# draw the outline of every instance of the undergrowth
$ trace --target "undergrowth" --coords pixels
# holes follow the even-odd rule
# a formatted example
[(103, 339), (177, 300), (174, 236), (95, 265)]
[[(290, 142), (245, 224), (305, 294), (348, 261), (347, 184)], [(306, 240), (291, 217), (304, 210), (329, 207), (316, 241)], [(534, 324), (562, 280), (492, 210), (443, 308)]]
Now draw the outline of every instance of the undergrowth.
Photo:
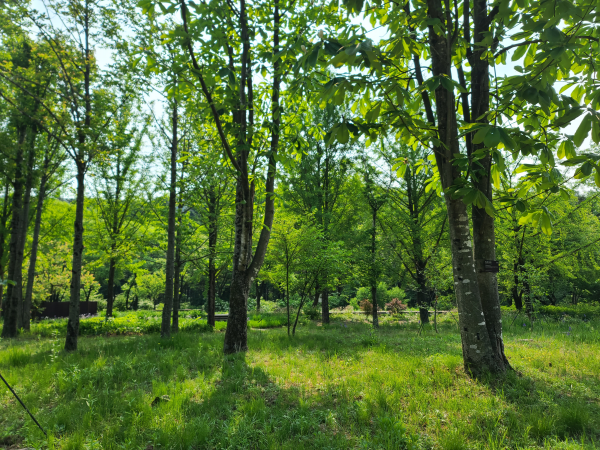
[(43, 338), (41, 334), (0, 342), (0, 370), (51, 435), (47, 441), (7, 389), (0, 389), (0, 447), (65, 449), (395, 449), (459, 449), (596, 448), (600, 439), (600, 321), (530, 321), (519, 316), (513, 323), (506, 318), (504, 332), (507, 356), (515, 370), (502, 377), (469, 378), (462, 368), (460, 336), (452, 319), (440, 322), (437, 333), (428, 325), (419, 334), (419, 324), (388, 320), (375, 332), (368, 323), (335, 318), (331, 326), (309, 323), (298, 328), (296, 337), (289, 338), (285, 329), (249, 330), (249, 352), (227, 357), (222, 356), (223, 332), (182, 332), (165, 341), (156, 334), (82, 337), (77, 353), (65, 354), (63, 334)]

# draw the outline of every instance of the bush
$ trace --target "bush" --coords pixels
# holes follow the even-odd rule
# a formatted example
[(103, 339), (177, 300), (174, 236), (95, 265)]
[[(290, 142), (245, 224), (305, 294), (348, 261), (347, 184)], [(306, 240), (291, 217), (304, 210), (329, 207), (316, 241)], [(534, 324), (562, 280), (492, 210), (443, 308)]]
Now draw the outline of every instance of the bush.
[(320, 319), (322, 315), (321, 310), (318, 306), (316, 307), (311, 304), (304, 306), (303, 313), (311, 320), (318, 320)]
[(359, 302), (360, 308), (366, 315), (372, 314), (373, 310), (373, 304), (367, 299), (365, 299)]
[(539, 306), (539, 312), (545, 315), (558, 320), (565, 316), (586, 320), (596, 318), (600, 318), (600, 306), (595, 306), (583, 304), (578, 305), (564, 306)]
[(153, 302), (151, 300), (147, 299), (141, 299), (140, 301), (139, 299), (138, 308), (140, 310), (153, 310), (154, 308)]
[(352, 298), (349, 303), (352, 308), (356, 311), (360, 309), (359, 302), (358, 298), (354, 297), (356, 298)]
[(407, 305), (403, 304), (398, 298), (393, 298), (391, 302), (387, 303), (385, 306), (386, 308), (391, 314), (396, 315), (400, 314), (403, 311), (407, 309)]

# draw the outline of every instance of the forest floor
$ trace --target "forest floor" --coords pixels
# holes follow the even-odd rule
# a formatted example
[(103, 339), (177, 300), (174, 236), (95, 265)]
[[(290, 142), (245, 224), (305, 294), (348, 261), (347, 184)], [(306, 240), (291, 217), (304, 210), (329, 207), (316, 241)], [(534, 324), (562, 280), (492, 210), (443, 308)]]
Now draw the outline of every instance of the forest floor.
[(49, 434), (47, 440), (4, 385), (0, 385), (0, 448), (121, 449), (399, 449), (407, 448), (462, 449), (546, 448), (551, 449), (600, 448), (600, 321), (537, 322), (533, 328), (521, 318), (512, 325), (505, 319), (505, 351), (515, 370), (500, 378), (472, 379), (463, 371), (460, 340), (455, 323), (449, 318), (438, 325), (439, 334), (429, 327), (418, 333), (418, 324), (389, 320), (376, 332), (361, 317), (352, 321), (336, 316), (328, 326), (306, 321), (290, 339), (285, 329), (249, 330), (249, 352), (225, 358), (222, 353), (223, 332), (184, 331), (165, 341), (156, 334), (82, 336), (76, 354), (63, 352), (63, 336), (23, 336), (11, 341), (0, 340), (0, 370)]

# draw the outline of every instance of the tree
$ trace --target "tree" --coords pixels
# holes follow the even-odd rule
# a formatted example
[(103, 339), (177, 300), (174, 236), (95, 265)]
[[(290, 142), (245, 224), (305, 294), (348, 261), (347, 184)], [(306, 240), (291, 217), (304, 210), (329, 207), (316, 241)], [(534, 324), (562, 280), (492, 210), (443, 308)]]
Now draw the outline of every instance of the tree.
[[(236, 196), (235, 231), (229, 315), (224, 345), (225, 354), (247, 350), (247, 300), (250, 288), (263, 263), (269, 240), (275, 211), (274, 187), (278, 161), (285, 156), (280, 150), (280, 140), (287, 137), (285, 131), (289, 129), (288, 147), (297, 137), (297, 115), (282, 115), (283, 106), (289, 111), (302, 110), (302, 99), (287, 93), (298, 92), (294, 77), (298, 78), (299, 68), (312, 69), (319, 51), (311, 57), (307, 54), (302, 55), (302, 41), (298, 40), (297, 29), (310, 29), (318, 15), (327, 14), (317, 5), (305, 5), (307, 14), (283, 14), (280, 9), (288, 6), (278, 0), (249, 5), (243, 0), (236, 6), (230, 2), (217, 1), (194, 5), (191, 10), (184, 0), (161, 6), (166, 14), (179, 10), (182, 25), (172, 28), (167, 41), (187, 49), (189, 58), (177, 60), (181, 67), (198, 82), (204, 105), (217, 132), (222, 149), (236, 173)], [(255, 249), (253, 244), (255, 191), (260, 171), (267, 172), (264, 178), (266, 197), (261, 231)], [(256, 72), (252, 66), (271, 74), (268, 82), (256, 83)], [(155, 6), (153, 0), (142, 0), (139, 4), (146, 13), (154, 14)], [(269, 98), (268, 107), (258, 107), (254, 99)], [(204, 44), (199, 58), (194, 47), (198, 43)], [(268, 151), (263, 150), (265, 142), (269, 142)], [(264, 159), (267, 165), (261, 168)]]
[(146, 210), (146, 203), (141, 195), (147, 189), (148, 167), (144, 162), (142, 151), (143, 138), (146, 132), (147, 120), (136, 113), (140, 105), (134, 100), (127, 100), (117, 112), (112, 123), (107, 129), (100, 143), (105, 148), (93, 171), (93, 185), (96, 206), (95, 225), (91, 238), (94, 243), (108, 259), (107, 303), (106, 314), (107, 318), (112, 316), (115, 293), (115, 278), (120, 262), (139, 246), (141, 228), (145, 226), (143, 217)]
[(429, 266), (439, 247), (446, 230), (446, 215), (437, 189), (438, 185), (433, 174), (435, 170), (434, 155), (428, 155), (420, 145), (415, 149), (404, 146), (387, 145), (382, 151), (383, 158), (392, 171), (392, 180), (397, 177), (397, 183), (388, 189), (389, 200), (381, 215), (381, 221), (386, 237), (390, 242), (390, 250), (396, 254), (402, 267), (407, 271), (416, 286), (416, 302), (419, 308), (421, 323), (429, 323), (429, 307), (432, 295), (427, 276)]

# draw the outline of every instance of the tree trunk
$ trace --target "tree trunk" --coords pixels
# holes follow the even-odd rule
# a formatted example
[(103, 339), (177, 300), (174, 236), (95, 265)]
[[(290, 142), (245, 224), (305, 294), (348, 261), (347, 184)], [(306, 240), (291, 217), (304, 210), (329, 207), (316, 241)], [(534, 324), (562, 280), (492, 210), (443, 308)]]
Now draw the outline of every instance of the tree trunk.
[(373, 328), (379, 328), (378, 317), (377, 290), (377, 275), (378, 271), (376, 265), (376, 228), (377, 210), (375, 205), (371, 205), (372, 211), (372, 222), (371, 245), (371, 292), (372, 301), (373, 309)]
[(260, 312), (260, 303), (262, 291), (262, 286), (263, 288), (264, 280), (262, 283), (257, 280), (256, 283), (256, 311), (259, 312)]
[[(116, 263), (115, 258), (111, 256), (109, 263), (109, 268), (107, 292), (107, 296), (108, 296), (107, 300), (106, 319), (113, 316), (114, 290), (115, 277), (116, 267)], [(114, 253), (114, 247), (113, 250)]]
[(313, 301), (313, 307), (317, 307), (319, 303), (319, 299), (321, 294), (319, 282), (318, 284), (318, 280), (315, 285), (315, 293)]
[(378, 318), (378, 314), (377, 293), (377, 287), (375, 284), (371, 284), (371, 295), (373, 307), (372, 312), (372, 317), (373, 325), (374, 329), (379, 327)]
[[(20, 234), (18, 238), (18, 252), (19, 258), (18, 265), (15, 270), (19, 272), (14, 274), (18, 277), (18, 284), (17, 288), (18, 296), (18, 304), (17, 329), (24, 328), (29, 331), (30, 325), (31, 311), (24, 308), (23, 295), (23, 282), (22, 278), (24, 254), (25, 247), (27, 239), (27, 234), (29, 222), (29, 214), (31, 202), (31, 193), (33, 186), (34, 178), (33, 169), (35, 162), (34, 143), (35, 145), (35, 133), (33, 130), (28, 147), (28, 153), (27, 172), (25, 182), (25, 188), (23, 198), (22, 213), (22, 224)], [(25, 326), (25, 321), (28, 324)]]
[(321, 292), (322, 298), (322, 323), (325, 324), (329, 324), (330, 322), (329, 306), (328, 297), (328, 289), (326, 288)]
[(210, 186), (208, 193), (209, 229), (208, 244), (209, 242), (208, 281), (208, 303), (207, 307), (208, 319), (208, 326), (215, 327), (215, 311), (216, 289), (216, 275), (217, 271), (215, 266), (216, 254), (216, 248), (218, 236), (217, 199), (214, 186)]
[(70, 288), (70, 295), (69, 316), (67, 326), (67, 331), (65, 345), (65, 351), (77, 351), (79, 327), (80, 303), (81, 276), (84, 245), (83, 241), (84, 231), (83, 225), (84, 205), (84, 195), (85, 167), (83, 163), (77, 162), (77, 183), (76, 206), (74, 228), (72, 265), (72, 274)]
[(32, 305), (33, 288), (36, 274), (35, 271), (37, 259), (37, 254), (39, 243), (39, 239), (43, 209), (43, 204), (45, 200), (46, 188), (48, 178), (46, 172), (48, 164), (48, 160), (45, 160), (44, 167), (45, 169), (40, 182), (36, 210), (36, 215), (34, 227), (31, 251), (27, 278), (26, 293), (24, 301), (24, 310), (25, 312), (29, 311), (29, 318), (24, 317), (24, 327), (28, 332), (30, 329), (30, 313)]
[(166, 276), (164, 306), (162, 313), (161, 337), (165, 338), (170, 337), (171, 331), (171, 315), (173, 304), (174, 264), (176, 208), (177, 157), (178, 149), (178, 118), (177, 101), (174, 101), (172, 115), (172, 134), (170, 164), (170, 181), (169, 204), (168, 218), (167, 241), (166, 268)]
[(179, 238), (179, 230), (177, 230), (176, 245), (175, 260), (174, 275), (173, 298), (172, 330), (175, 333), (179, 331), (179, 320), (180, 298), (180, 293), (181, 259), (181, 252)]
[[(496, 364), (502, 371), (510, 366), (505, 355), (502, 334), (502, 320), (499, 297), (497, 277), (496, 273), (484, 271), (484, 260), (496, 260), (495, 243), (495, 229), (494, 218), (483, 209), (472, 204), (472, 213), (474, 254), (482, 306), (486, 324)], [(482, 53), (486, 50), (485, 46), (479, 45), (489, 36), (489, 25), (487, 0), (474, 0), (473, 5), (474, 37), (475, 47), (470, 61), (472, 65), (471, 75), (472, 105), (472, 119), (485, 123), (489, 123), (488, 113), (490, 104), (489, 79), (489, 62), (487, 58), (482, 58)], [(474, 184), (492, 202), (492, 190), (490, 173), (492, 162), (492, 154), (488, 151), (472, 170), (472, 176)], [(485, 148), (484, 144), (473, 145), (473, 151)]]
[(1, 219), (0, 226), (0, 311), (3, 311), (2, 307), (4, 288), (5, 262), (4, 264), (5, 246), (7, 233), (7, 229), (6, 225), (8, 220), (9, 214), (8, 206), (9, 200), (9, 183), (7, 182), (5, 186), (4, 196), (3, 201), (3, 206)]

